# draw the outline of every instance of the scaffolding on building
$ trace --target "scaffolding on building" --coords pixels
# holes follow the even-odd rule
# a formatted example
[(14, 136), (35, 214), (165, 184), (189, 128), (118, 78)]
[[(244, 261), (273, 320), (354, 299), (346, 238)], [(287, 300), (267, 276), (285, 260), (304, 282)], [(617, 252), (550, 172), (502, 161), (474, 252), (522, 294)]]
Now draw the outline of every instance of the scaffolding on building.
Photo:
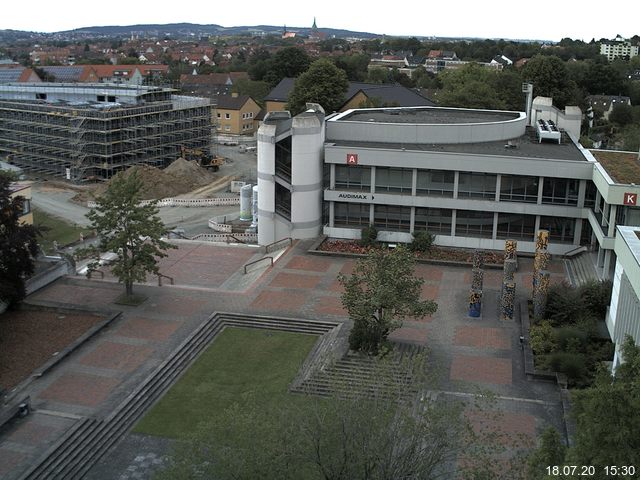
[(143, 164), (159, 167), (165, 167), (178, 157), (183, 147), (209, 151), (211, 147), (211, 107), (207, 99), (173, 95), (167, 100), (132, 105), (58, 102), (53, 103), (0, 99), (0, 156), (28, 170), (47, 173), (77, 181), (89, 178), (107, 179), (130, 166)]

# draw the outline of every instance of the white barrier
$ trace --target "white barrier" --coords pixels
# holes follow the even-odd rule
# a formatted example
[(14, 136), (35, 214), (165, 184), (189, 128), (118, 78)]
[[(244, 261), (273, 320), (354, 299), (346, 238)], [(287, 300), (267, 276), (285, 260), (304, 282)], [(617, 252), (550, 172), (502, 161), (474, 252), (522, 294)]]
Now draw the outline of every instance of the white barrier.
[(232, 231), (232, 225), (225, 224), (223, 223), (219, 223), (215, 221), (211, 218), (208, 222), (208, 226), (213, 230), (219, 232), (227, 233), (231, 233)]
[(189, 240), (194, 240), (216, 242), (224, 242), (231, 243), (235, 241), (246, 242), (257, 242), (257, 233), (238, 233), (233, 235), (229, 234), (220, 233), (218, 234), (200, 234), (193, 237)]
[[(221, 197), (198, 199), (168, 198), (157, 200), (143, 200), (138, 205), (145, 206), (150, 204), (154, 204), (159, 207), (173, 207), (177, 206), (194, 207), (226, 206), (231, 206), (240, 205), (240, 200), (239, 196), (231, 196), (227, 197)], [(88, 208), (95, 208), (98, 204), (94, 201), (89, 201), (87, 204)]]

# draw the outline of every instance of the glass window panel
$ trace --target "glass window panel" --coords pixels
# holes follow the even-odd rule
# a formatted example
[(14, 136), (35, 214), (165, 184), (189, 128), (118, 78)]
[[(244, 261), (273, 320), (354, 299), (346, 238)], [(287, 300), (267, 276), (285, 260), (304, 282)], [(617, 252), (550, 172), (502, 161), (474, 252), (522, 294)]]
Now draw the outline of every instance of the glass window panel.
[(453, 197), (454, 183), (455, 172), (451, 171), (435, 170), (418, 170), (417, 175), (417, 195), (429, 195), (449, 197)]
[(335, 170), (335, 189), (364, 190), (370, 191), (371, 181), (371, 167), (357, 166), (336, 165)]
[(334, 226), (368, 226), (370, 223), (369, 214), (370, 208), (369, 204), (354, 203), (338, 202), (334, 202)]
[(456, 228), (455, 235), (459, 236), (480, 237), (491, 238), (493, 230), (493, 220), (494, 216), (493, 212), (479, 211), (457, 210), (456, 217)]
[(382, 205), (374, 205), (374, 224), (378, 229), (397, 231), (409, 231), (410, 227), (410, 216), (411, 208), (409, 207)]
[(382, 192), (386, 191), (391, 192), (396, 192), (411, 193), (412, 187), (412, 181), (413, 169), (378, 167), (376, 169), (376, 192)]
[(423, 231), (425, 230), (431, 233), (450, 236), (451, 234), (451, 230), (452, 210), (435, 208), (415, 208), (415, 214), (414, 231)]
[(535, 203), (537, 202), (539, 178), (540, 177), (512, 175), (501, 175), (500, 200), (503, 201), (509, 201)]
[(517, 239), (529, 241), (533, 241), (535, 232), (535, 215), (528, 215), (505, 213), (498, 213), (497, 238), (502, 239)]
[(550, 233), (550, 240), (562, 243), (573, 243), (574, 230), (575, 224), (575, 219), (563, 217), (540, 216), (540, 229), (547, 229)]
[(543, 192), (542, 203), (548, 204), (577, 205), (578, 201), (578, 194), (579, 180), (562, 178), (555, 178), (545, 177), (543, 184)]
[(462, 172), (459, 174), (458, 195), (459, 198), (466, 198), (464, 197), (474, 198), (495, 199), (496, 183), (496, 175), (492, 174), (469, 172)]

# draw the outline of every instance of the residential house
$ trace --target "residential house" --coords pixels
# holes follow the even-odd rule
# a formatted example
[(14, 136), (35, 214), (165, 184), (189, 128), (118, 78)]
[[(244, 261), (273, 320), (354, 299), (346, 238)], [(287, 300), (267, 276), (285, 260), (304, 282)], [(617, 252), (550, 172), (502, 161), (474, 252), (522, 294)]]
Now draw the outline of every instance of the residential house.
[(239, 95), (234, 93), (230, 95), (220, 95), (217, 100), (217, 104), (214, 108), (214, 123), (219, 134), (232, 135), (253, 135), (256, 130), (256, 119), (261, 109), (259, 105), (248, 95)]
[[(360, 82), (350, 82), (345, 97), (345, 101), (339, 110), (341, 112), (353, 108), (361, 108), (367, 106), (434, 106), (433, 102), (413, 90), (398, 84), (375, 84)], [(294, 86), (295, 78), (284, 78), (265, 98), (265, 111), (269, 112), (286, 110), (287, 99)]]
[(200, 96), (212, 98), (221, 95), (227, 95), (231, 94), (231, 89), (235, 82), (241, 79), (249, 79), (247, 72), (231, 72), (227, 73), (215, 73), (206, 75), (190, 74), (184, 74), (180, 76), (180, 83), (183, 92)]
[(0, 83), (29, 82), (40, 82), (42, 81), (39, 76), (35, 73), (33, 69), (18, 65), (9, 64), (7, 65), (0, 65)]
[(498, 69), (501, 69), (505, 67), (513, 65), (513, 61), (507, 57), (503, 55), (496, 55), (491, 61), (489, 64), (491, 66)]
[(624, 104), (631, 105), (631, 101), (629, 97), (616, 95), (591, 95), (588, 99), (593, 110), (599, 112), (606, 121), (609, 117), (615, 106)]

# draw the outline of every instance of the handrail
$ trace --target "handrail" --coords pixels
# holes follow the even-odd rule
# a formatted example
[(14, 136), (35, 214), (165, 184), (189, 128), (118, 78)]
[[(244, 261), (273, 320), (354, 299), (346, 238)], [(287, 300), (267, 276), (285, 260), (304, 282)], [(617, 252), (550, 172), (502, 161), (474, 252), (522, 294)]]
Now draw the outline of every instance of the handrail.
[(174, 281), (173, 277), (168, 276), (160, 273), (157, 274), (158, 278), (158, 286), (162, 286), (162, 278), (166, 278), (169, 279), (171, 285), (174, 285)]
[(291, 246), (293, 241), (291, 237), (287, 237), (274, 242), (273, 242), (269, 244), (264, 247), (264, 253), (269, 253), (269, 248), (279, 243), (284, 241), (288, 241), (289, 242), (289, 246)]
[(260, 262), (264, 260), (269, 259), (270, 261), (270, 266), (273, 266), (274, 262), (274, 261), (273, 257), (269, 256), (266, 256), (254, 261), (248, 263), (244, 265), (244, 274), (248, 273), (247, 272), (247, 267)]
[(562, 258), (565, 259), (570, 258), (568, 257), (572, 256), (577, 253), (581, 250), (584, 251), (588, 251), (588, 247), (583, 245), (581, 245), (563, 254)]
[(230, 238), (231, 238), (237, 242), (240, 243), (245, 244), (246, 242), (242, 240), (239, 239), (233, 235), (227, 235), (227, 239)]

